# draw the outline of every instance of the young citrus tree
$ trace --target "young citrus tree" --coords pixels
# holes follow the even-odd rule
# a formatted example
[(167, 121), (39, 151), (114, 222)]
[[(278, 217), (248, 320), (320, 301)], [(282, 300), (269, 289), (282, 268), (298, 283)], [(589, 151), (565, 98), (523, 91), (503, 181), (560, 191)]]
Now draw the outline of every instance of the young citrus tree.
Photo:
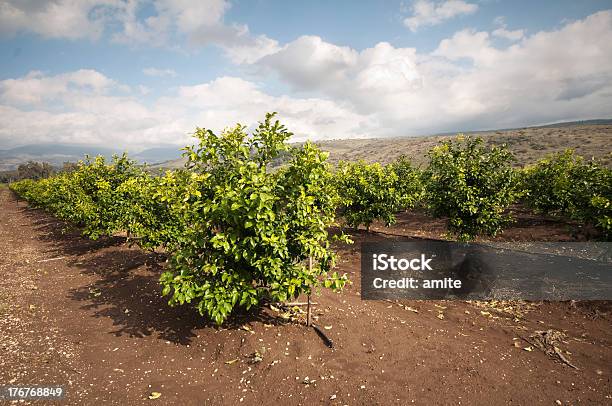
[(612, 234), (612, 170), (601, 166), (593, 161), (585, 162), (583, 158), (575, 155), (571, 149), (542, 159), (533, 166), (524, 169), (522, 175), (525, 192), (525, 200), (529, 206), (538, 212), (553, 215), (565, 216), (579, 221), (594, 224), (608, 239)]
[(160, 247), (172, 253), (176, 241), (183, 233), (186, 226), (184, 219), (185, 217), (173, 202), (177, 197), (186, 195), (188, 186), (194, 174), (184, 170), (168, 171), (160, 176), (152, 176), (144, 171), (125, 180), (117, 189), (116, 195), (119, 203), (120, 220), (119, 227), (128, 232), (128, 238), (142, 248), (152, 250)]
[(82, 225), (86, 224), (86, 218), (85, 214), (91, 210), (82, 210), (86, 206), (91, 206), (92, 204), (85, 195), (82, 189), (77, 185), (75, 176), (65, 173), (61, 173), (52, 177), (43, 179), (36, 181), (28, 179), (13, 183), (9, 186), (21, 197), (25, 199), (33, 206), (41, 208), (51, 213), (60, 219)]
[(35, 202), (35, 199), (38, 194), (35, 190), (38, 186), (39, 182), (31, 179), (23, 179), (18, 181), (10, 183), (8, 188), (20, 197), (30, 202), (34, 205), (40, 205)]
[(118, 190), (122, 183), (129, 179), (138, 175), (141, 170), (124, 154), (120, 156), (114, 156), (111, 163), (107, 163), (103, 157), (99, 156), (91, 160), (87, 157), (86, 161), (81, 163), (76, 171), (64, 175), (66, 186), (71, 190), (60, 216), (61, 217), (72, 221), (83, 227), (83, 234), (95, 240), (102, 235), (111, 235), (116, 232), (124, 229), (122, 224), (123, 216), (122, 207), (124, 203), (118, 194)]
[(92, 160), (87, 157), (85, 162), (80, 162), (76, 170), (69, 172), (63, 172), (55, 176), (37, 181), (24, 181), (13, 184), (11, 188), (31, 203), (46, 210), (63, 220), (71, 222), (83, 228), (83, 234), (93, 239), (98, 238), (101, 234), (110, 235), (123, 229), (123, 205), (126, 204), (117, 193), (119, 187), (127, 180), (137, 175), (141, 172), (124, 153), (123, 157), (115, 156), (110, 164), (105, 161), (104, 157), (99, 156)]
[(398, 205), (401, 210), (406, 210), (414, 207), (422, 201), (425, 191), (421, 171), (413, 166), (410, 160), (405, 155), (401, 155), (397, 160), (389, 164), (389, 168), (397, 175), (395, 188), (400, 194)]
[[(197, 129), (195, 134), (200, 144), (186, 148), (187, 165), (192, 175), (182, 193), (172, 193), (167, 189), (163, 197), (173, 209), (181, 213), (186, 226), (175, 238), (175, 247), (170, 260), (170, 269), (162, 275), (163, 295), (170, 295), (170, 304), (193, 303), (200, 313), (221, 324), (238, 305), (248, 309), (264, 300), (283, 301), (311, 291), (320, 285), (340, 290), (347, 278), (331, 272), (335, 257), (330, 249), (327, 228), (333, 223), (336, 201), (325, 154), (308, 142), (302, 149), (289, 147), (286, 142), (292, 134), (274, 118), (274, 114), (267, 114), (264, 122), (249, 136), (240, 124), (218, 135), (207, 129)], [(271, 170), (270, 163), (283, 152), (292, 156), (288, 164), (279, 170)], [(311, 270), (305, 263), (309, 256), (313, 258), (314, 265)]]
[(395, 213), (409, 203), (399, 182), (399, 178), (395, 171), (389, 166), (384, 166), (378, 163), (370, 164), (362, 161), (348, 163), (340, 162), (336, 175), (336, 182), (338, 191), (341, 197), (341, 213), (349, 227), (356, 228), (363, 223), (368, 231), (372, 222), (378, 219), (384, 221), (387, 226), (396, 222)]
[(480, 234), (495, 235), (511, 219), (503, 213), (516, 199), (519, 194), (516, 185), (517, 177), (510, 164), (514, 156), (504, 147), (485, 148), (481, 138), (459, 136), (454, 140), (444, 142), (429, 151), (430, 164), (425, 172), (427, 204), (435, 217), (448, 217), (449, 230), (457, 234), (459, 240), (470, 240)]
[(579, 185), (574, 184), (575, 179), (574, 175), (582, 164), (582, 158), (575, 156), (572, 150), (567, 150), (561, 153), (558, 153), (540, 160), (535, 165), (525, 168), (522, 173), (523, 186), (526, 192), (524, 198), (529, 205), (539, 213), (556, 214), (567, 214), (573, 211), (576, 204), (574, 193), (574, 189)]

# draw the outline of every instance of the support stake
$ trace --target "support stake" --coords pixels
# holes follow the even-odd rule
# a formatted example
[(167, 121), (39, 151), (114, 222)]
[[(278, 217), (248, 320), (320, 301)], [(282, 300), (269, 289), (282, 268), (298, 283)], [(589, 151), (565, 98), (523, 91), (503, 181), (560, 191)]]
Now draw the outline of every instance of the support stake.
[[(311, 325), (311, 294), (309, 293), (307, 297), (307, 326), (310, 327)], [(312, 256), (309, 256), (309, 274), (312, 274)]]

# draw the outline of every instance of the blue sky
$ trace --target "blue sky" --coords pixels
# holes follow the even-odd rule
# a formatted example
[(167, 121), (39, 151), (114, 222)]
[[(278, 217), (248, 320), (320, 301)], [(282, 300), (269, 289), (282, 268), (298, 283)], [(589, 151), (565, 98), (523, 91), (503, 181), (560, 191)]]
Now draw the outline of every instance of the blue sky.
[(441, 132), (541, 124), (566, 120), (612, 117), (612, 4), (608, 1), (489, 1), (459, 0), (292, 2), (266, 0), (244, 1), (121, 0), (47, 1), (24, 2), (0, 0), (0, 148), (39, 142), (67, 142), (139, 148), (165, 144), (185, 144), (196, 125), (219, 130), (236, 122), (253, 125), (268, 111), (277, 110), (281, 119), (296, 133), (295, 139), (317, 139), (406, 136)]

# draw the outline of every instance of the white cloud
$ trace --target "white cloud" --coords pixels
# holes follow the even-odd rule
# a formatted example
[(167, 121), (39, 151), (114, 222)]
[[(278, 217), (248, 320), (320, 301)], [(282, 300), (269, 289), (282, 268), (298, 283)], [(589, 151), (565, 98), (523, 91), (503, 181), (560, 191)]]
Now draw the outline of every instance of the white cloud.
[(426, 0), (418, 0), (413, 3), (412, 9), (413, 15), (403, 20), (404, 25), (414, 32), (420, 27), (425, 26), (431, 26), (439, 24), (446, 20), (453, 18), (460, 15), (465, 15), (475, 13), (478, 9), (478, 5), (473, 3), (469, 3), (462, 0), (448, 0), (437, 2)]
[(510, 41), (517, 41), (521, 39), (525, 36), (525, 29), (512, 30), (508, 30), (505, 23), (505, 19), (503, 16), (499, 16), (494, 19), (494, 23), (500, 27), (494, 30), (491, 34), (497, 37), (506, 39)]
[[(15, 0), (0, 0), (0, 35), (13, 35), (24, 32), (30, 32), (38, 34), (45, 38), (86, 39), (98, 40), (107, 30), (113, 41), (125, 44), (177, 48), (185, 37), (191, 46), (198, 47), (212, 45), (219, 46), (234, 63), (252, 63), (263, 56), (275, 52), (278, 48), (278, 42), (264, 35), (253, 35), (247, 26), (224, 22), (224, 15), (231, 6), (228, 0), (79, 0), (21, 1)], [(154, 11), (152, 15), (143, 18), (140, 13), (146, 6)]]
[(153, 77), (176, 77), (177, 75), (176, 71), (172, 69), (162, 69), (151, 67), (149, 67), (142, 70), (142, 71), (145, 75)]
[(359, 53), (348, 47), (343, 47), (325, 42), (318, 36), (302, 36), (284, 47), (277, 52), (261, 59), (260, 65), (272, 67), (287, 81), (300, 89), (312, 89), (324, 86), (331, 86), (346, 78), (349, 69), (357, 63)]
[(254, 36), (250, 35), (246, 26), (242, 26), (237, 32), (237, 35), (230, 36), (224, 41), (219, 41), (219, 43), (224, 50), (227, 57), (233, 62), (237, 64), (251, 64), (256, 62), (263, 57), (274, 53), (279, 50), (279, 45), (277, 41), (264, 35)]
[(69, 94), (77, 92), (83, 95), (92, 96), (105, 94), (111, 87), (116, 87), (121, 90), (114, 81), (94, 70), (88, 70), (84, 69), (73, 72), (52, 76), (45, 76), (42, 72), (36, 71), (31, 72), (24, 77), (19, 79), (9, 79), (0, 81), (0, 101), (7, 104), (20, 106), (21, 105), (27, 105), (36, 107), (51, 102), (55, 103), (56, 101)]
[(437, 49), (431, 54), (435, 56), (441, 56), (453, 61), (465, 58), (471, 59), (475, 64), (484, 65), (495, 62), (502, 51), (492, 47), (490, 41), (490, 36), (488, 32), (478, 32), (472, 29), (465, 29), (455, 33), (451, 38), (442, 40)]
[(98, 39), (103, 32), (106, 20), (105, 10), (116, 5), (119, 1), (111, 0), (83, 0), (79, 1), (63, 0), (39, 1), (0, 0), (0, 34), (11, 35), (24, 31), (33, 32), (47, 38), (57, 38), (74, 39), (83, 38)]
[(141, 4), (134, 0), (128, 0), (122, 12), (117, 14), (117, 18), (121, 23), (124, 29), (113, 34), (113, 39), (118, 42), (132, 44), (141, 44), (159, 46), (172, 46), (176, 43), (175, 36), (185, 36), (191, 46), (200, 46), (214, 45), (223, 49), (227, 57), (234, 63), (253, 63), (261, 57), (274, 52), (278, 49), (278, 42), (263, 35), (252, 35), (247, 25), (230, 24), (224, 23), (224, 15), (230, 7), (228, 0), (208, 0), (195, 2), (187, 0), (153, 0), (155, 14), (143, 20), (138, 18), (137, 12)]
[(222, 22), (225, 13), (230, 7), (228, 0), (206, 0), (202, 1), (182, 0), (156, 0), (155, 5), (159, 14), (171, 16), (176, 19), (176, 23), (179, 28), (185, 32), (195, 32), (203, 27), (213, 26)]
[(258, 65), (277, 73), (285, 81), (291, 84), (299, 92), (312, 93), (323, 92), (326, 96), (361, 107), (364, 112), (380, 108), (378, 101), (390, 95), (412, 90), (422, 86), (422, 77), (417, 68), (417, 56), (415, 48), (395, 48), (388, 43), (382, 42), (373, 47), (359, 52), (348, 47), (343, 47), (328, 43), (315, 36), (304, 36), (290, 43), (277, 53), (262, 58)]
[(86, 143), (124, 147), (141, 147), (146, 145), (167, 144), (185, 145), (191, 140), (188, 134), (198, 126), (210, 128), (218, 131), (237, 122), (253, 127), (269, 111), (279, 111), (279, 117), (296, 135), (294, 140), (302, 140), (308, 137), (333, 138), (362, 135), (375, 126), (369, 117), (355, 113), (338, 103), (320, 98), (298, 98), (286, 96), (270, 96), (254, 83), (236, 77), (222, 77), (208, 83), (180, 87), (168, 95), (144, 102), (141, 89), (131, 90), (95, 71), (78, 71), (54, 76), (46, 76), (39, 72), (33, 72), (21, 78), (0, 81), (0, 144), (4, 147), (40, 142), (57, 142)]
[(142, 20), (138, 18), (137, 13), (144, 3), (138, 0), (125, 0), (113, 15), (114, 20), (119, 23), (120, 29), (112, 33), (112, 40), (119, 43), (132, 44), (147, 44), (150, 46), (164, 46), (169, 40), (171, 34), (172, 22), (168, 16), (162, 15), (158, 15), (150, 16)]
[(465, 58), (474, 64), (464, 72), (454, 77), (448, 91), (448, 99), (452, 101), (461, 121), (482, 127), (498, 127), (584, 118), (608, 117), (612, 116), (612, 11), (604, 11), (567, 25), (558, 30), (548, 32), (543, 31), (525, 38), (519, 43), (504, 49), (493, 48), (487, 33), (464, 31), (456, 34), (450, 39), (442, 41), (435, 54), (454, 60)]
[(371, 48), (360, 51), (328, 43), (317, 37), (302, 37), (286, 45), (278, 52), (261, 59), (258, 64), (274, 72), (298, 91), (325, 97), (351, 107), (354, 112), (371, 117), (380, 126), (371, 132), (373, 136), (400, 135), (466, 129), (497, 128), (580, 118), (608, 117), (612, 115), (612, 10), (594, 14), (583, 20), (570, 23), (555, 31), (539, 32), (507, 47), (498, 48), (492, 45), (492, 33), (465, 29), (441, 41), (437, 49), (429, 54), (421, 54), (411, 48), (396, 48), (387, 43), (380, 43)]
[[(294, 89), (292, 95), (270, 95), (261, 84), (235, 77), (224, 76), (210, 82), (175, 88), (163, 97), (144, 96), (146, 89), (128, 87), (94, 70), (83, 70), (56, 75), (34, 72), (22, 77), (0, 81), (0, 145), (46, 141), (111, 143), (119, 146), (174, 143), (180, 145), (189, 141), (187, 134), (198, 125), (218, 130), (239, 121), (252, 126), (268, 111), (278, 111), (283, 122), (301, 139), (308, 135), (318, 138), (347, 138), (373, 136), (398, 136), (470, 129), (501, 128), (565, 120), (612, 117), (612, 11), (601, 11), (581, 20), (567, 23), (555, 30), (534, 33), (500, 47), (493, 32), (464, 29), (441, 41), (435, 51), (425, 54), (413, 48), (397, 48), (384, 41), (362, 51), (330, 43), (316, 36), (303, 36), (281, 47), (269, 47), (267, 56), (240, 52), (236, 61), (257, 61), (253, 69), (262, 74), (273, 74)], [(243, 26), (244, 38), (255, 38)]]
[(140, 94), (141, 95), (145, 96), (151, 92), (151, 89), (146, 86), (142, 85), (138, 85), (137, 88), (137, 89)]
[(497, 29), (492, 32), (492, 35), (502, 38), (504, 38), (508, 40), (515, 41), (522, 39), (524, 36), (524, 32), (526, 32), (522, 29), (514, 30), (508, 30), (504, 27), (502, 27)]
[(257, 84), (233, 77), (222, 77), (208, 83), (199, 85), (180, 87), (175, 97), (160, 99), (159, 104), (160, 108), (178, 109), (185, 111), (190, 110), (200, 123), (214, 129), (220, 129), (239, 121), (247, 125), (253, 125), (264, 117), (266, 112), (277, 111), (281, 119), (296, 136), (295, 141), (314, 136), (319, 139), (332, 138), (345, 138), (350, 135), (364, 136), (364, 130), (374, 126), (369, 117), (357, 114), (338, 103), (320, 98), (298, 98), (286, 96), (272, 96), (262, 91)]

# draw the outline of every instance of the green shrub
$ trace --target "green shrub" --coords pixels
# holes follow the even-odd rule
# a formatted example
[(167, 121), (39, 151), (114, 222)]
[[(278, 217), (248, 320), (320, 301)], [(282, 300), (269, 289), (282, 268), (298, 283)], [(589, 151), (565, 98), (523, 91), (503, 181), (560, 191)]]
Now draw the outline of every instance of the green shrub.
[(389, 168), (396, 174), (397, 178), (395, 186), (400, 195), (398, 205), (400, 210), (404, 210), (412, 208), (421, 203), (425, 193), (422, 177), (423, 174), (416, 168), (412, 164), (406, 156), (402, 155), (395, 161), (389, 164)]
[(363, 223), (368, 231), (371, 223), (376, 220), (382, 220), (388, 225), (395, 223), (395, 213), (400, 210), (403, 202), (403, 194), (398, 188), (398, 175), (389, 167), (385, 167), (378, 163), (369, 164), (363, 161), (349, 163), (340, 161), (336, 175), (337, 189), (341, 198), (341, 213), (349, 227), (356, 228)]
[(448, 217), (448, 226), (450, 231), (457, 234), (458, 240), (470, 240), (481, 234), (496, 235), (511, 219), (503, 213), (518, 197), (515, 171), (511, 168), (512, 154), (504, 147), (484, 148), (482, 138), (458, 136), (456, 139), (444, 142), (429, 151), (430, 164), (425, 172), (427, 205), (435, 217)]
[[(93, 238), (125, 229), (131, 238), (144, 248), (164, 247), (170, 255), (170, 268), (162, 274), (163, 295), (170, 295), (169, 304), (194, 303), (201, 313), (221, 324), (236, 306), (251, 307), (263, 300), (284, 301), (304, 293), (309, 294), (318, 286), (341, 290), (347, 279), (331, 271), (335, 261), (327, 229), (333, 222), (339, 200), (326, 159), (328, 155), (309, 142), (301, 148), (292, 148), (286, 142), (291, 135), (278, 121), (273, 121), (274, 114), (269, 113), (251, 137), (239, 125), (216, 136), (212, 131), (199, 129), (195, 132), (200, 145), (187, 148), (188, 168), (152, 178), (125, 156), (117, 157), (108, 165), (102, 157), (80, 163), (75, 170), (37, 181), (27, 180), (11, 183), (11, 189), (31, 203), (82, 227), (84, 235)], [(288, 164), (274, 170), (269, 168), (283, 158)], [(309, 257), (313, 259), (313, 268), (304, 263)]]
[[(583, 214), (583, 218), (589, 218), (596, 228), (602, 232), (605, 239), (609, 241), (612, 237), (612, 198), (608, 190), (608, 196), (603, 196), (597, 195), (592, 197), (590, 201), (590, 205), (587, 211)], [(608, 171), (608, 184), (609, 186), (611, 177)], [(590, 217), (586, 217), (588, 213), (590, 213)]]
[(144, 171), (125, 180), (117, 189), (116, 195), (120, 213), (118, 227), (126, 231), (130, 240), (135, 242), (142, 248), (153, 250), (160, 247), (172, 252), (176, 244), (177, 237), (182, 235), (186, 227), (185, 218), (181, 211), (182, 207), (172, 203), (177, 197), (188, 196), (188, 185), (195, 174), (184, 170), (167, 171), (163, 176), (152, 176)]
[(30, 202), (34, 206), (42, 208), (63, 220), (71, 222), (83, 228), (83, 234), (95, 240), (102, 234), (110, 235), (123, 229), (122, 225), (123, 215), (121, 208), (124, 203), (118, 196), (117, 191), (120, 185), (128, 179), (137, 175), (141, 171), (124, 155), (120, 157), (114, 156), (112, 164), (107, 164), (104, 158), (100, 156), (92, 160), (88, 158), (79, 164), (77, 169), (71, 172), (64, 172), (54, 176), (36, 181), (26, 180), (11, 184), (11, 188), (19, 195)]
[(395, 213), (414, 207), (422, 198), (424, 194), (424, 189), (420, 173), (405, 156), (401, 156), (399, 159), (388, 165), (384, 166), (378, 163), (369, 164), (363, 161), (353, 162), (340, 162), (336, 175), (336, 188), (341, 199), (340, 212), (345, 219), (348, 226), (356, 228), (363, 224), (368, 231), (374, 220), (382, 220), (387, 226), (396, 223)]
[(568, 217), (581, 222), (591, 223), (603, 232), (608, 239), (612, 232), (612, 170), (601, 166), (593, 161), (585, 162), (583, 158), (575, 155), (572, 150), (566, 150), (543, 159), (533, 166), (524, 169), (522, 175), (522, 181), (525, 192), (525, 202), (538, 213)]
[[(292, 135), (277, 121), (272, 122), (274, 114), (269, 114), (249, 138), (244, 127), (239, 125), (218, 135), (209, 130), (197, 129), (198, 146), (187, 148), (188, 168), (193, 174), (182, 194), (177, 194), (168, 189), (163, 189), (163, 199), (182, 214), (187, 227), (175, 238), (176, 248), (170, 260), (170, 270), (162, 274), (163, 295), (170, 295), (170, 304), (194, 303), (198, 311), (221, 324), (237, 305), (247, 309), (258, 304), (262, 300), (283, 301), (311, 291), (317, 285), (339, 289), (343, 287), (346, 277), (330, 272), (334, 262), (334, 255), (330, 248), (327, 228), (333, 223), (336, 207), (326, 155), (309, 142), (300, 149), (289, 147), (286, 141)], [(269, 170), (269, 164), (284, 151), (291, 155), (287, 166), (275, 171)], [(304, 262), (311, 255), (314, 265), (311, 271)]]

